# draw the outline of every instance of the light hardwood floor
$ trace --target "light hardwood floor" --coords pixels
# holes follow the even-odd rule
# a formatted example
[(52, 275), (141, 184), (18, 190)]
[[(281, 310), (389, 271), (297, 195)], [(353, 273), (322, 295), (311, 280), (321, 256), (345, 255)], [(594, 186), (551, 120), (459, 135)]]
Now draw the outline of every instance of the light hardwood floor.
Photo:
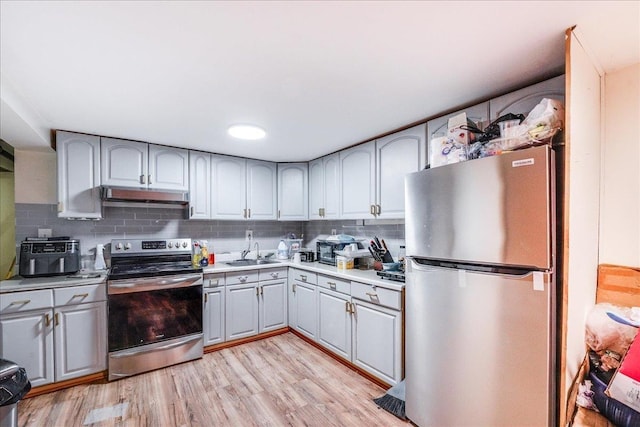
[(201, 359), (109, 383), (76, 386), (71, 388), (23, 400), (18, 404), (19, 426), (252, 426), (412, 426), (376, 406), (371, 400), (384, 394), (384, 390), (292, 334), (280, 335), (207, 354)]

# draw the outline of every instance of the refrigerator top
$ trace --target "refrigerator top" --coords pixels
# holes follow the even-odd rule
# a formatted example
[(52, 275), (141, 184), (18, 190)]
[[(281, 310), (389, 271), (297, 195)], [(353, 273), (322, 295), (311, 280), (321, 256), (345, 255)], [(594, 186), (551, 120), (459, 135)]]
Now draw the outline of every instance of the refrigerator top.
[(407, 175), (405, 182), (406, 215), (405, 224), (406, 254), (410, 257), (478, 265), (506, 266), (525, 269), (548, 270), (553, 269), (555, 241), (555, 166), (553, 150), (546, 145), (489, 157), (425, 170)]

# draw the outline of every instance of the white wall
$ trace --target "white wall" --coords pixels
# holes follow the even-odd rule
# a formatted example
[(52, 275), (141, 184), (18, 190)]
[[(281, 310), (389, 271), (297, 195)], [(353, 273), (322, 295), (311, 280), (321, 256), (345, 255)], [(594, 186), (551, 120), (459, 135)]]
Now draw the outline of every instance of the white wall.
[(57, 184), (56, 155), (53, 149), (47, 152), (20, 150), (16, 149), (14, 153), (15, 157), (15, 203), (53, 204), (57, 204)]
[(640, 64), (636, 64), (605, 75), (605, 91), (603, 161), (599, 256), (600, 263), (604, 263), (640, 267), (640, 91)]

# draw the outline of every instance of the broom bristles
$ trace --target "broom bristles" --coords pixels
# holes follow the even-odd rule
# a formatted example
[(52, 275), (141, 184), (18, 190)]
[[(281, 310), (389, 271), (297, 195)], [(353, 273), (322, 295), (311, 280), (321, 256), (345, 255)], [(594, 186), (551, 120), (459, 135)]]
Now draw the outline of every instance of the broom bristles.
[(381, 408), (389, 412), (397, 417), (401, 419), (406, 420), (405, 409), (405, 401), (393, 396), (386, 394), (378, 398), (372, 400)]

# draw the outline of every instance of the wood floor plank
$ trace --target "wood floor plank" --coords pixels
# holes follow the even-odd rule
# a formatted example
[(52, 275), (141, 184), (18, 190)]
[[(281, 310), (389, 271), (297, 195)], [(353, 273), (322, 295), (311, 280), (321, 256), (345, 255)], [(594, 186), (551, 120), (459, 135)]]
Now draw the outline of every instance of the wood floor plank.
[[(81, 385), (22, 400), (18, 406), (19, 426), (83, 426), (86, 420), (94, 420), (92, 427), (151, 426), (155, 427), (192, 426), (392, 426), (410, 426), (377, 406), (371, 400), (384, 394), (384, 390), (291, 333), (288, 333), (206, 354), (202, 359), (107, 383)], [(105, 419), (97, 419), (97, 414), (118, 413), (126, 404), (126, 411)]]

